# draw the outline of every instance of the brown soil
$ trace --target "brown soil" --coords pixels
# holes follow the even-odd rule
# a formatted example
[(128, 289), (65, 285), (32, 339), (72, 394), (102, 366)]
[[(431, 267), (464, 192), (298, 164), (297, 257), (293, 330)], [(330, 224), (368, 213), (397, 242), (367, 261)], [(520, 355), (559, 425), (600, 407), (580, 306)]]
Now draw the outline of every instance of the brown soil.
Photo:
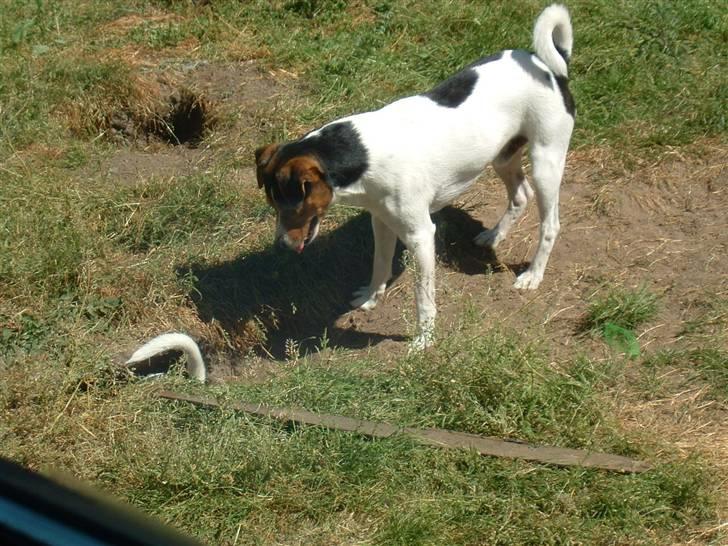
[[(561, 234), (552, 254), (542, 286), (536, 291), (519, 291), (512, 288), (516, 274), (523, 270), (534, 252), (538, 235), (538, 212), (533, 205), (494, 254), (471, 244), (472, 236), (496, 222), (505, 204), (505, 191), (499, 179), (491, 171), (458, 202), (435, 215), (439, 236), (438, 296), (439, 328), (444, 333), (461, 322), (464, 305), (475, 306), (484, 327), (504, 326), (525, 332), (553, 348), (554, 356), (569, 354), (587, 307), (587, 298), (597, 291), (616, 285), (631, 287), (645, 286), (660, 297), (660, 315), (640, 336), (642, 348), (673, 344), (684, 323), (710, 294), (725, 294), (728, 289), (728, 215), (728, 169), (723, 148), (708, 149), (702, 158), (681, 159), (668, 156), (628, 172), (608, 173), (602, 180), (598, 151), (571, 152), (561, 194)], [(353, 311), (338, 318), (333, 324), (343, 330), (372, 334), (383, 339), (393, 336), (404, 338), (411, 333), (413, 310), (413, 273), (406, 269), (390, 288), (384, 301), (372, 312)], [(404, 348), (406, 341), (382, 342), (382, 352)], [(345, 334), (337, 342), (347, 346)]]
[(144, 128), (138, 127), (138, 120), (124, 112), (114, 114), (109, 135), (122, 145), (97, 167), (101, 177), (112, 183), (134, 183), (141, 178), (174, 176), (204, 171), (216, 157), (214, 152), (222, 148), (230, 149), (231, 139), (239, 150), (249, 151), (268, 133), (270, 119), (275, 119), (280, 97), (285, 95), (288, 101), (297, 94), (292, 84), (296, 76), (283, 71), (265, 72), (253, 61), (230, 63), (196, 61), (155, 67), (144, 79), (154, 83), (146, 86), (155, 93), (152, 103), (161, 105), (162, 113), (156, 112), (154, 118), (169, 117), (169, 113), (182, 99), (203, 105), (205, 119), (201, 124), (196, 116), (182, 116), (183, 122), (191, 117), (190, 139), (180, 138), (182, 145), (176, 145), (176, 135), (166, 130), (166, 123), (146, 123)]

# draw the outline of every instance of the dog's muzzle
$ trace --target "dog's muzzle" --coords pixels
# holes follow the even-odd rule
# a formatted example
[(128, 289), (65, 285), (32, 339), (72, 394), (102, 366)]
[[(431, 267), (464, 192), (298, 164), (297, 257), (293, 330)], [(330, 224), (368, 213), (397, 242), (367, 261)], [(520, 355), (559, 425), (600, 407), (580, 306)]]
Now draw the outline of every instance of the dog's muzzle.
[(304, 241), (304, 247), (310, 243), (315, 239), (318, 234), (319, 228), (319, 220), (318, 216), (314, 216), (311, 221), (309, 227), (308, 234)]
[(299, 253), (303, 251), (305, 247), (315, 239), (318, 234), (320, 223), (318, 216), (314, 216), (310, 221), (307, 236), (302, 240), (292, 240), (286, 231), (279, 235), (278, 242), (279, 246), (287, 247)]

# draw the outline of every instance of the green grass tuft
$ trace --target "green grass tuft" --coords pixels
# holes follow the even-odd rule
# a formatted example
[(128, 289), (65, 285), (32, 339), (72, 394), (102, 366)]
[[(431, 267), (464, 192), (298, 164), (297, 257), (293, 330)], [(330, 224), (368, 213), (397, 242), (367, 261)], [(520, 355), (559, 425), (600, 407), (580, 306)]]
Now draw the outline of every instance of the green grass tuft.
[(643, 286), (636, 289), (615, 288), (607, 289), (606, 294), (595, 296), (590, 303), (584, 323), (582, 328), (594, 332), (601, 332), (608, 323), (627, 330), (633, 330), (654, 318), (658, 310), (658, 297)]
[(576, 447), (599, 445), (603, 448), (629, 452), (633, 450), (614, 433), (614, 427), (598, 396), (614, 369), (582, 359), (558, 368), (550, 367), (540, 353), (516, 337), (493, 332), (488, 332), (473, 338), (458, 335), (442, 343), (438, 350), (401, 360), (394, 370), (372, 369), (370, 360), (348, 359), (345, 369), (339, 365), (317, 365), (308, 361), (295, 367), (285, 379), (254, 387), (237, 387), (233, 391), (268, 404), (301, 406), (314, 411), (348, 414), (353, 417), (390, 421), (405, 426), (434, 427)]

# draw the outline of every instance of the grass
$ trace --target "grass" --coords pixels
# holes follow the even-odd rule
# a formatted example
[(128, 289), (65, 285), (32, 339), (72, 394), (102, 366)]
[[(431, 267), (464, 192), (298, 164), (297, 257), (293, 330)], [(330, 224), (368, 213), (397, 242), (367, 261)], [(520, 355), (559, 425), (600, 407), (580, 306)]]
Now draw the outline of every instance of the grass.
[(240, 387), (240, 397), (275, 405), (298, 406), (329, 413), (343, 413), (354, 410), (360, 418), (397, 422), (419, 427), (437, 427), (483, 434), (582, 447), (601, 442), (608, 449), (624, 449), (623, 445), (606, 430), (595, 433), (595, 427), (607, 419), (596, 402), (600, 389), (614, 370), (583, 359), (566, 364), (563, 369), (550, 368), (541, 354), (518, 339), (495, 331), (472, 337), (460, 336), (444, 341), (436, 352), (415, 356), (399, 361), (394, 368), (382, 371), (371, 370), (371, 360), (349, 358), (345, 370), (337, 362), (322, 366), (306, 365), (296, 366), (285, 379), (254, 387)]
[[(33, 141), (58, 141), (63, 121), (43, 114), (61, 107), (79, 110), (77, 119), (83, 130), (92, 130), (111, 110), (137, 109), (140, 89), (127, 75), (124, 47), (130, 46), (153, 52), (171, 50), (184, 58), (195, 54), (209, 58), (265, 56), (264, 63), (305, 74), (312, 98), (296, 122), (310, 125), (353, 110), (376, 107), (396, 96), (425, 90), (470, 61), (505, 47), (529, 48), (531, 24), (543, 4), (525, 0), (516, 11), (505, 5), (383, 1), (350, 5), (344, 2), (219, 2), (199, 8), (185, 2), (116, 5), (76, 2), (30, 3), (20, 8), (8, 0), (0, 36), (4, 59), (0, 91), (8, 103), (1, 116), (5, 154), (11, 141), (16, 148)], [(574, 91), (581, 113), (575, 137), (576, 146), (609, 141), (628, 148), (686, 144), (696, 137), (726, 133), (724, 59), (715, 56), (727, 31), (724, 14), (714, 2), (703, 0), (685, 5), (668, 2), (575, 2), (570, 5), (577, 33), (572, 70)], [(147, 9), (147, 20), (133, 21)]]
[[(685, 522), (703, 517), (711, 508), (693, 502), (707, 499), (700, 468), (663, 466), (648, 478), (611, 477), (593, 472), (529, 468), (519, 463), (488, 460), (465, 453), (434, 454), (403, 441), (369, 442), (358, 438), (310, 429), (290, 431), (266, 428), (231, 415), (211, 415), (201, 428), (185, 423), (186, 432), (176, 433), (182, 443), (177, 450), (154, 459), (138, 478), (142, 495), (134, 500), (154, 512), (158, 506), (170, 506), (165, 515), (192, 527), (213, 528), (207, 540), (254, 533), (265, 541), (325, 541), (359, 542), (367, 539), (376, 544), (498, 543), (502, 544), (561, 543), (576, 535), (585, 541), (632, 541), (650, 527), (678, 527)], [(205, 464), (205, 453), (196, 448), (200, 434), (212, 440), (207, 446), (223, 456), (224, 464)], [(238, 430), (242, 427), (258, 431), (241, 441)], [(185, 506), (184, 513), (175, 513), (179, 505)], [(193, 464), (200, 474), (188, 473)]]
[(237, 201), (237, 194), (222, 180), (207, 176), (180, 177), (174, 186), (170, 187), (167, 180), (153, 180), (141, 187), (132, 187), (121, 191), (106, 204), (107, 208), (101, 212), (107, 237), (128, 250), (142, 253), (161, 245), (177, 245), (187, 243), (196, 232), (212, 229), (229, 218), (232, 207)]
[(642, 286), (635, 289), (628, 289), (621, 287), (609, 288), (605, 293), (593, 297), (588, 308), (584, 323), (584, 329), (592, 331), (601, 331), (608, 324), (612, 324), (627, 330), (633, 330), (654, 318), (658, 309), (658, 297)]
[(593, 295), (579, 329), (595, 334), (601, 335), (610, 346), (618, 350), (630, 358), (636, 358), (640, 356), (640, 346), (635, 331), (638, 327), (651, 320), (656, 316), (658, 309), (658, 297), (643, 286), (634, 289), (619, 287), (608, 288), (605, 293), (598, 293)]
[[(405, 439), (368, 440), (352, 435), (309, 428), (288, 427), (225, 410), (201, 411), (191, 406), (154, 400), (152, 385), (119, 382), (103, 368), (80, 366), (52, 372), (56, 385), (26, 384), (28, 378), (49, 377), (41, 362), (25, 361), (23, 368), (11, 367), (3, 390), (4, 408), (12, 404), (18, 418), (4, 424), (4, 444), (18, 460), (31, 465), (38, 459), (23, 438), (26, 428), (35, 426), (47, 443), (44, 464), (63, 465), (165, 520), (212, 543), (231, 544), (234, 536), (257, 537), (258, 541), (358, 542), (369, 539), (377, 544), (446, 543), (490, 543), (509, 544), (583, 542), (665, 543), (672, 533), (713, 517), (716, 492), (700, 461), (663, 461), (651, 472), (633, 477), (581, 469), (561, 469), (421, 447)], [(454, 428), (519, 437), (642, 454), (609, 416), (599, 394), (612, 381), (596, 363), (578, 362), (563, 370), (537, 369), (543, 355), (495, 332), (480, 338), (455, 338), (443, 353), (405, 359), (395, 370), (334, 350), (326, 361), (304, 358), (287, 374), (257, 387), (233, 384), (212, 389), (222, 400), (264, 397), (267, 402), (301, 404), (311, 409), (341, 411), (351, 415), (390, 419), (405, 424), (450, 426)], [(86, 347), (69, 347), (67, 355), (86, 360)], [(510, 388), (491, 390), (486, 383), (508, 378)], [(165, 386), (188, 390), (193, 386), (170, 377)], [(73, 449), (63, 449), (57, 442), (71, 442)], [(451, 365), (452, 352), (463, 353)], [(65, 405), (64, 419), (54, 419)]]
[(722, 348), (713, 346), (708, 346), (702, 348), (671, 350), (660, 352), (649, 359), (645, 364), (648, 371), (653, 375), (655, 370), (662, 371), (672, 369), (680, 370), (687, 375), (686, 383), (700, 382), (709, 385), (713, 397), (722, 402), (728, 402), (728, 351)]
[[(359, 338), (360, 350), (315, 349), (340, 333), (325, 329), (343, 310), (349, 293), (367, 280), (371, 248), (367, 215), (341, 208), (328, 217), (320, 241), (300, 258), (273, 250), (270, 211), (248, 175), (253, 148), (272, 135), (286, 139), (340, 114), (379, 106), (394, 97), (423, 91), (470, 61), (504, 47), (529, 47), (531, 26), (543, 3), (528, 0), (516, 4), (392, 1), (235, 1), (27, 2), (0, 0), (0, 374), (0, 454), (37, 469), (62, 468), (213, 544), (257, 543), (494, 544), (662, 544), (692, 540), (719, 543), (725, 536), (709, 530), (723, 517), (720, 462), (697, 453), (684, 459), (669, 439), (634, 429), (617, 419), (620, 392), (649, 398), (664, 370), (678, 370), (688, 381), (707, 385), (712, 402), (725, 404), (725, 297), (707, 293), (698, 311), (686, 314), (678, 345), (630, 363), (596, 355), (585, 338), (564, 331), (564, 353), (539, 346), (541, 318), (522, 332), (483, 329), (474, 316), (449, 332), (433, 351), (416, 356), (370, 352)], [(728, 29), (717, 2), (577, 2), (570, 3), (576, 36), (571, 75), (579, 111), (575, 147), (601, 147), (645, 161), (699, 139), (725, 144), (726, 60), (719, 55)], [(274, 356), (269, 380), (199, 387), (226, 400), (244, 398), (418, 426), (435, 426), (543, 443), (617, 452), (654, 461), (656, 470), (636, 477), (558, 468), (426, 448), (403, 439), (373, 440), (310, 428), (285, 427), (225, 410), (206, 411), (154, 399), (156, 385), (123, 377), (114, 366), (118, 354), (151, 333), (172, 329), (189, 331), (205, 341), (211, 358), (255, 361), (253, 352), (263, 346)], [(202, 62), (227, 67), (252, 60), (268, 74), (285, 70), (296, 89), (284, 88), (260, 110), (243, 101), (235, 114), (184, 87), (184, 72)], [(589, 304), (587, 330), (611, 323), (633, 332), (655, 320), (659, 301), (649, 290), (601, 289)], [(131, 154), (177, 153), (189, 159), (190, 172), (165, 171), (127, 179), (106, 174), (120, 147)], [(210, 116), (186, 148), (162, 131), (201, 113)], [(441, 248), (460, 237), (452, 217), (452, 225), (438, 234)], [(183, 391), (197, 388), (172, 375), (161, 384)], [(671, 396), (675, 385), (660, 384), (660, 395)]]

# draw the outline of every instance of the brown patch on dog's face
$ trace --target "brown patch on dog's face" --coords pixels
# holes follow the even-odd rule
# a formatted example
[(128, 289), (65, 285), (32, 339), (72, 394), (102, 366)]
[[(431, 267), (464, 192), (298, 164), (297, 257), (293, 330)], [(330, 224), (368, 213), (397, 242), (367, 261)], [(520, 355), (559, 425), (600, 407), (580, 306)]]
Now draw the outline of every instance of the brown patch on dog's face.
[(317, 236), (320, 220), (324, 216), (333, 197), (333, 191), (325, 181), (323, 169), (319, 161), (313, 156), (298, 156), (282, 161), (276, 155), (280, 147), (273, 144), (256, 150), (256, 171), (259, 187), (264, 187), (267, 201), (277, 212), (277, 238), (291, 249), (299, 252)]

